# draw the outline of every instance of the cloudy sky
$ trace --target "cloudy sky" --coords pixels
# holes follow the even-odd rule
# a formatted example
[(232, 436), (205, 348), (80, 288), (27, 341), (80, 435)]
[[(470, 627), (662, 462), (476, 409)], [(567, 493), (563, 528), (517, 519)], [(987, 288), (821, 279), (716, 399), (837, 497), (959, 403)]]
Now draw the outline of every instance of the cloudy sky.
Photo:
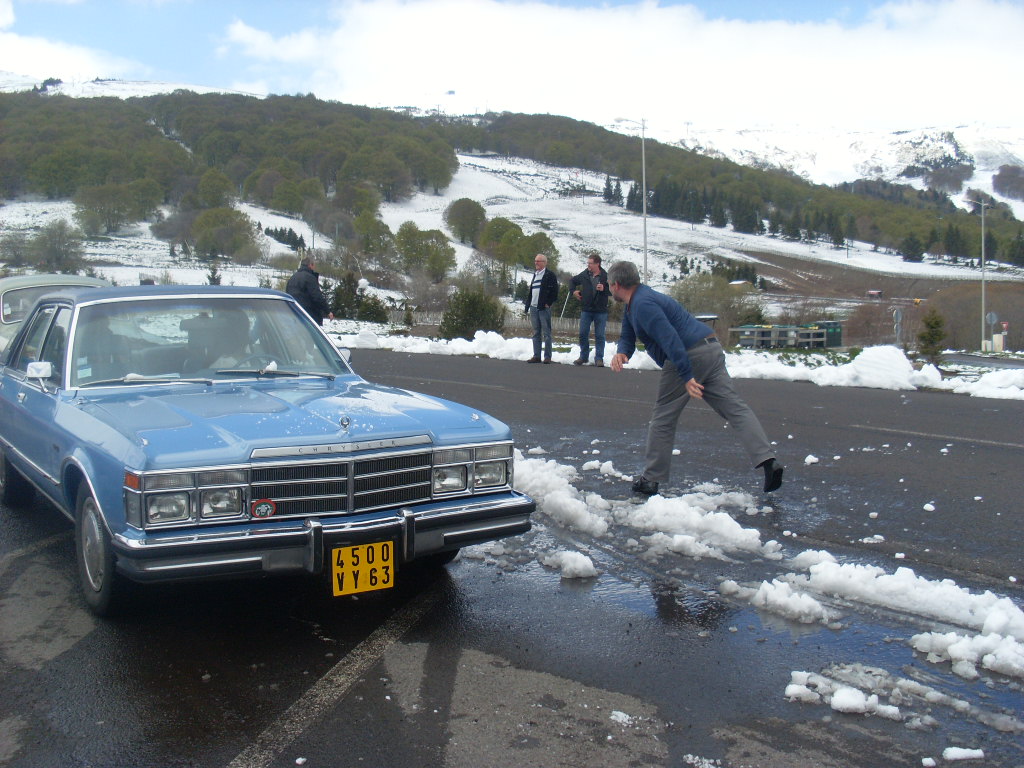
[(978, 123), (995, 126), (1024, 126), (1024, 102), (1018, 88), (1024, 69), (1024, 0), (847, 0), (689, 0), (273, 0), (0, 0), (0, 71), (68, 81), (112, 78), (193, 84), (264, 94), (312, 93), (322, 98), (373, 106), (415, 106), (459, 113), (489, 110), (561, 114), (606, 125), (619, 116), (646, 123), (649, 135), (666, 139), (684, 136), (689, 124), (703, 128), (779, 126), (893, 130)]

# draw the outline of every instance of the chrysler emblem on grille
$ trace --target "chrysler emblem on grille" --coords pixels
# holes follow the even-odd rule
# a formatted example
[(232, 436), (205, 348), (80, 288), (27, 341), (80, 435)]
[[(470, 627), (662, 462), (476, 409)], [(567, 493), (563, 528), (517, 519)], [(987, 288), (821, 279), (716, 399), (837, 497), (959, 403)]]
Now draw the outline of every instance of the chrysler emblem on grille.
[(344, 430), (348, 430), (351, 422), (350, 418), (347, 416), (342, 416), (340, 420), (340, 425)]

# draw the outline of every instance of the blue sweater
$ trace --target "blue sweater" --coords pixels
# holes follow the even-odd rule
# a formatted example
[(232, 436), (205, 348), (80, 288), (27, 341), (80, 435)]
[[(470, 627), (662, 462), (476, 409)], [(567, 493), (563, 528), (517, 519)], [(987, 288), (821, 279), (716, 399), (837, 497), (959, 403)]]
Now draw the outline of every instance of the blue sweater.
[(698, 320), (673, 299), (641, 283), (637, 288), (626, 308), (623, 318), (621, 335), (617, 347), (618, 352), (631, 357), (636, 348), (637, 338), (644, 343), (647, 352), (660, 368), (667, 359), (671, 360), (684, 382), (694, 377), (686, 349), (715, 332), (711, 327)]

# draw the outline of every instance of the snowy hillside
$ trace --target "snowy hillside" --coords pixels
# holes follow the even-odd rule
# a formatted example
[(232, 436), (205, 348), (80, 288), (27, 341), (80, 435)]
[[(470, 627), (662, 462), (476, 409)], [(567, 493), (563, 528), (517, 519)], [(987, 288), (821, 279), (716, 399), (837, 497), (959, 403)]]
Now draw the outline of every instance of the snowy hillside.
[[(831, 185), (866, 178), (921, 186), (920, 180), (901, 177), (901, 172), (909, 166), (937, 168), (960, 162), (974, 166), (975, 174), (964, 183), (964, 189), (979, 189), (1010, 205), (1017, 219), (1024, 220), (1024, 201), (1011, 200), (996, 194), (992, 187), (992, 177), (1002, 165), (1024, 166), (1024, 132), (1020, 128), (968, 125), (945, 128), (929, 128), (887, 133), (852, 133), (841, 131), (804, 131), (797, 128), (753, 128), (737, 132), (689, 126), (681, 139), (675, 132), (664, 136), (666, 142), (709, 155), (729, 159), (740, 164), (788, 170), (812, 182)], [(962, 195), (953, 196), (954, 202), (966, 208)]]
[[(643, 217), (602, 202), (603, 175), (557, 167), (522, 159), (459, 155), (460, 167), (450, 186), (439, 195), (419, 194), (404, 202), (382, 206), (381, 216), (394, 233), (404, 221), (413, 221), (421, 230), (438, 229), (448, 234), (442, 215), (450, 203), (465, 196), (482, 203), (489, 218), (504, 217), (516, 222), (528, 234), (544, 230), (559, 249), (561, 270), (576, 273), (584, 268), (586, 250), (595, 249), (607, 260), (629, 259), (643, 265)], [(876, 252), (866, 243), (853, 243), (849, 249), (837, 250), (825, 244), (796, 243), (773, 237), (748, 235), (708, 226), (652, 217), (647, 222), (649, 281), (656, 285), (679, 276), (672, 262), (682, 256), (706, 264), (722, 258), (761, 263), (752, 253), (778, 254), (809, 261), (827, 261), (874, 272), (951, 279), (978, 280), (979, 272), (966, 266), (928, 262), (908, 263), (895, 255)], [(206, 282), (207, 264), (171, 256), (168, 244), (153, 237), (147, 225), (136, 225), (123, 232), (86, 243), (85, 256), (99, 275), (122, 284), (135, 282), (139, 276), (161, 279), (166, 273), (175, 283)], [(67, 201), (13, 201), (0, 206), (0, 231), (17, 230), (30, 234), (53, 219), (62, 218), (73, 224), (74, 205)], [(238, 204), (238, 208), (264, 227), (290, 228), (321, 250), (331, 248), (330, 238), (312, 232), (304, 221), (247, 204)], [(284, 276), (267, 267), (223, 267), (223, 284), (253, 285)], [(258, 242), (266, 258), (292, 253), (287, 247), (261, 234)], [(593, 196), (563, 198), (556, 192), (568, 182), (588, 187)], [(1016, 269), (998, 273), (990, 269), (989, 279), (1024, 279), (1024, 270)], [(470, 247), (453, 241), (459, 266), (464, 266), (472, 254)]]
[[(233, 93), (263, 98), (259, 95), (226, 89), (175, 83), (110, 79), (94, 79), (85, 81), (63, 81), (58, 84), (46, 86), (46, 93), (53, 95), (58, 94), (74, 98), (85, 98), (108, 97), (127, 99), (169, 93), (179, 90), (187, 90), (198, 94), (213, 93)], [(42, 86), (41, 82), (37, 79), (0, 70), (0, 92), (17, 92), (30, 90)]]
[[(571, 272), (583, 270), (586, 250), (595, 249), (607, 260), (629, 259), (643, 265), (643, 220), (640, 215), (605, 204), (601, 198), (605, 176), (584, 171), (555, 167), (523, 159), (459, 155), (460, 168), (451, 185), (440, 195), (420, 194), (405, 202), (382, 206), (382, 218), (394, 232), (405, 221), (412, 221), (421, 229), (446, 229), (443, 222), (444, 209), (453, 201), (466, 196), (484, 205), (488, 218), (505, 217), (518, 224), (528, 234), (544, 230), (561, 253), (560, 269)], [(706, 262), (723, 258), (760, 263), (750, 252), (771, 253), (812, 261), (829, 261), (848, 267), (884, 273), (948, 279), (978, 279), (978, 271), (962, 265), (904, 262), (899, 256), (875, 252), (867, 243), (853, 243), (850, 249), (837, 250), (823, 243), (811, 245), (765, 236), (747, 235), (708, 226), (652, 217), (647, 222), (648, 260), (651, 283), (661, 283), (663, 274), (672, 279), (678, 275), (672, 264), (679, 256)], [(567, 183), (586, 186), (593, 194), (587, 197), (560, 197), (556, 191)], [(469, 247), (455, 243), (460, 267), (471, 255)], [(1000, 275), (1003, 279), (1021, 279), (1021, 269)]]
[[(555, 167), (521, 159), (459, 155), (460, 168), (451, 185), (439, 195), (423, 194), (382, 208), (382, 217), (394, 233), (404, 221), (413, 221), (420, 228), (447, 231), (442, 216), (449, 203), (464, 196), (484, 204), (488, 218), (505, 217), (519, 224), (527, 234), (545, 231), (561, 253), (560, 269), (571, 272), (583, 269), (586, 250), (595, 249), (608, 261), (625, 258), (644, 264), (643, 217), (601, 202), (604, 176), (585, 171)], [(656, 130), (647, 135), (746, 163), (784, 167), (815, 181), (830, 183), (869, 176), (894, 180), (906, 165), (937, 166), (946, 158), (969, 158), (978, 171), (968, 185), (991, 192), (991, 174), (1002, 164), (1024, 164), (1024, 138), (1017, 129), (961, 127), (953, 131), (925, 130), (893, 134), (847, 134), (758, 129), (730, 132), (700, 129), (687, 124), (685, 137), (675, 139)], [(904, 262), (897, 256), (877, 253), (864, 243), (853, 243), (849, 249), (837, 250), (823, 243), (810, 245), (664, 219), (647, 219), (647, 256), (651, 283), (659, 284), (678, 275), (672, 263), (682, 257), (704, 263), (723, 258), (759, 262), (751, 253), (774, 253), (811, 261), (828, 261), (875, 272), (937, 278), (978, 279), (978, 272), (962, 265)], [(140, 226), (86, 245), (86, 257), (100, 274), (121, 283), (134, 281), (139, 274), (158, 278), (166, 271), (175, 282), (205, 281), (206, 266), (171, 257), (168, 245), (152, 237), (147, 226)], [(48, 86), (47, 92), (76, 97), (111, 96), (125, 98), (187, 89), (200, 93), (218, 90), (173, 83), (109, 80), (96, 80)], [(73, 207), (69, 202), (9, 201), (0, 208), (0, 229), (31, 231), (57, 217), (73, 222)], [(239, 208), (264, 226), (290, 227), (319, 248), (330, 248), (330, 238), (314, 235), (303, 221), (242, 204)], [(251, 284), (276, 276), (271, 269), (225, 268), (224, 283)], [(42, 84), (35, 80), (0, 71), (0, 92), (24, 91)], [(286, 247), (262, 235), (260, 244), (266, 257), (289, 251)], [(558, 188), (586, 186), (592, 196), (560, 198)], [(460, 268), (471, 258), (470, 247), (454, 242)], [(1022, 279), (1021, 269), (989, 274), (992, 279)], [(1014, 203), (1015, 214), (1024, 221), (1024, 203)]]
[[(812, 182), (832, 185), (864, 178), (877, 179), (921, 186), (921, 181), (900, 176), (906, 167), (938, 168), (961, 162), (975, 166), (974, 176), (965, 182), (964, 189), (977, 188), (1010, 205), (1017, 219), (1024, 221), (1024, 201), (1010, 200), (994, 193), (991, 176), (1003, 165), (1024, 166), (1024, 132), (1020, 127), (972, 125), (920, 128), (894, 132), (851, 132), (838, 128), (831, 130), (805, 130), (798, 127), (759, 126), (736, 130), (687, 123), (683, 125), (648, 126), (647, 137), (749, 166), (786, 169)], [(238, 93), (242, 92), (176, 83), (97, 79), (86, 81), (63, 82), (46, 87), (46, 93), (77, 97), (119, 97), (148, 96), (182, 89), (200, 93), (221, 92)], [(18, 92), (42, 86), (37, 79), (0, 71), (0, 92)], [(395, 107), (401, 111), (417, 115), (433, 112), (432, 108)], [(954, 197), (954, 202), (965, 208), (964, 194)]]

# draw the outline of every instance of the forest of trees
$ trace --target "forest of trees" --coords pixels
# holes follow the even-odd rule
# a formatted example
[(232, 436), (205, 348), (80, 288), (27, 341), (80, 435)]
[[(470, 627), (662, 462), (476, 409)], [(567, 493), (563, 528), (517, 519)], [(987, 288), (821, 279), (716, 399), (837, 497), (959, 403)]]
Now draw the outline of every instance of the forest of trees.
[[(937, 244), (931, 233), (951, 227), (962, 235), (962, 250), (947, 255), (961, 259), (980, 259), (980, 211), (965, 212), (954, 207), (944, 189), (953, 185), (952, 176), (963, 176), (963, 167), (923, 173), (936, 178), (937, 189), (918, 190), (911, 186), (867, 179), (834, 187), (812, 184), (784, 171), (751, 168), (646, 139), (647, 213), (758, 234), (769, 223), (765, 233), (797, 240), (824, 241), (840, 248), (847, 238), (873, 243), (879, 249), (897, 251), (908, 236), (914, 234), (921, 242)], [(642, 209), (640, 137), (624, 136), (595, 125), (559, 116), (504, 113), (471, 120), (432, 117), (450, 143), (460, 150), (490, 151), (533, 159), (555, 165), (583, 168), (606, 175), (603, 199), (617, 205), (616, 186), (628, 185), (625, 207), (638, 211)], [(1006, 205), (995, 205), (989, 196), (985, 225), (992, 233), (992, 250), (986, 246), (987, 257), (1022, 264), (1013, 244), (1023, 230)], [(1008, 184), (1013, 172), (1005, 171), (1002, 175)]]
[[(251, 97), (178, 91), (173, 94), (123, 100), (114, 98), (76, 99), (39, 92), (0, 94), (0, 197), (10, 199), (25, 194), (75, 201), (79, 227), (87, 237), (111, 233), (130, 221), (155, 220), (154, 233), (187, 253), (207, 258), (226, 256), (250, 263), (254, 258), (254, 224), (231, 206), (236, 199), (304, 218), (315, 230), (330, 235), (344, 251), (358, 253), (382, 273), (398, 266), (390, 236), (378, 215), (380, 202), (401, 200), (416, 191), (441, 190), (449, 184), (458, 165), (454, 151), (435, 129), (394, 112), (335, 104), (310, 97)], [(159, 207), (170, 207), (171, 215), (160, 221)]]
[[(469, 119), (433, 115), (419, 119), (391, 111), (322, 101), (312, 96), (272, 96), (264, 99), (232, 94), (178, 92), (150, 97), (77, 99), (41, 91), (0, 94), (0, 199), (29, 194), (74, 201), (81, 236), (102, 237), (133, 221), (151, 220), (153, 232), (184, 254), (212, 260), (223, 256), (245, 264), (259, 260), (258, 226), (236, 208), (236, 201), (249, 202), (300, 218), (334, 245), (317, 259), (325, 275), (338, 279), (356, 270), (383, 286), (411, 279), (429, 289), (452, 275), (455, 254), (445, 232), (420, 230), (409, 221), (393, 234), (379, 216), (380, 204), (447, 188), (458, 168), (456, 150), (491, 151), (604, 174), (603, 201), (639, 212), (643, 207), (639, 138), (622, 135), (592, 124), (550, 115), (490, 114)], [(864, 240), (913, 260), (929, 254), (976, 263), (980, 256), (980, 205), (968, 213), (954, 207), (943, 190), (961, 185), (968, 167), (962, 164), (930, 173), (936, 189), (923, 190), (879, 181), (863, 181), (831, 187), (811, 184), (788, 173), (749, 168), (647, 139), (647, 214), (767, 236), (826, 242), (839, 248), (849, 239)], [(560, 256), (545, 232), (528, 233), (507, 218), (489, 218), (481, 203), (465, 198), (450, 204), (443, 220), (452, 236), (476, 251), (467, 274), (491, 292), (511, 292), (516, 268), (530, 268), (534, 253), (546, 252), (554, 269)], [(1024, 265), (1024, 233), (1008, 208), (978, 190), (967, 190), (970, 198), (986, 204), (986, 257)], [(993, 180), (997, 190), (1008, 195), (1024, 196), (1022, 169), (1005, 165)], [(307, 245), (271, 229), (299, 250)], [(7, 250), (34, 253), (11, 240)]]

